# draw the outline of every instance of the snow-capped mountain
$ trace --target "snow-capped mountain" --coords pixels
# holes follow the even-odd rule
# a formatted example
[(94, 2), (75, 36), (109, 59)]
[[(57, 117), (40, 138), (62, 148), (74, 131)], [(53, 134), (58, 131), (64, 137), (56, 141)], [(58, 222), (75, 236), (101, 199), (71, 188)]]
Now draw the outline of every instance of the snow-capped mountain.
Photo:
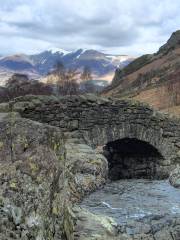
[(124, 55), (112, 55), (103, 53), (95, 50), (89, 49), (80, 49), (70, 52), (62, 49), (56, 48), (52, 48), (37, 54), (31, 55), (21, 54), (9, 56), (1, 57), (0, 60), (0, 74), (3, 68), (3, 72), (8, 72), (6, 73), (12, 72), (25, 73), (31, 76), (38, 78), (43, 76), (51, 72), (57, 62), (61, 62), (68, 68), (74, 68), (80, 71), (86, 66), (90, 68), (95, 79), (111, 80), (116, 68), (120, 68), (125, 66), (130, 63), (133, 59), (132, 57)]
[(47, 51), (51, 52), (53, 54), (58, 53), (62, 55), (67, 55), (65, 54), (71, 53), (69, 51), (62, 49), (54, 47), (55, 48), (49, 48)]

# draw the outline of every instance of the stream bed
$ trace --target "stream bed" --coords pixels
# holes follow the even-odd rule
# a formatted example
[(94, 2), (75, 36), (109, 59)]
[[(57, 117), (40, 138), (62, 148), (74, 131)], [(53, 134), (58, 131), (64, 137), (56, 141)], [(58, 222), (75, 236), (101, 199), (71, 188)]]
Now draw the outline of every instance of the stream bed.
[(169, 184), (167, 180), (153, 180), (135, 179), (130, 180), (120, 180), (111, 182), (106, 184), (103, 189), (97, 191), (93, 193), (84, 199), (80, 206), (87, 209), (91, 212), (97, 214), (108, 216), (115, 220), (119, 227), (119, 231), (131, 235), (142, 233), (149, 233), (154, 234), (159, 231), (165, 228), (169, 228), (180, 227), (180, 190), (173, 187)]

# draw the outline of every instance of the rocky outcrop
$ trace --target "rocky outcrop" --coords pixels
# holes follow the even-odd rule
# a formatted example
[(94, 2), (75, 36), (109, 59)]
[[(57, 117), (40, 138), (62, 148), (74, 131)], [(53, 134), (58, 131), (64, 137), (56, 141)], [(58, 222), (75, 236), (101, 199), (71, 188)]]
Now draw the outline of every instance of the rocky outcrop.
[(0, 182), (1, 186), (0, 193), (0, 239), (20, 239), (24, 240), (29, 239), (36, 239), (41, 240), (48, 239), (59, 240), (63, 235), (63, 228), (64, 210), (66, 205), (70, 206), (74, 202), (78, 202), (86, 195), (102, 186), (105, 182), (107, 178), (107, 161), (101, 154), (97, 153), (84, 144), (78, 143), (79, 139), (65, 137), (57, 127), (50, 126), (26, 119), (21, 118), (17, 113), (1, 113), (0, 118)]
[(149, 55), (145, 55), (136, 59), (123, 69), (120, 69), (116, 71), (113, 81), (111, 86), (104, 91), (104, 95), (116, 97), (121, 98), (132, 98), (149, 104), (155, 108), (163, 111), (172, 113), (180, 117), (178, 110), (174, 111), (175, 106), (180, 110), (180, 83), (179, 79), (180, 71), (179, 73), (180, 57), (180, 30), (175, 32), (174, 32), (166, 44), (161, 47), (157, 53)]
[(63, 177), (64, 155), (64, 142), (61, 132), (56, 128), (45, 125), (25, 119), (23, 119), (12, 113), (9, 115), (6, 114), (1, 117), (0, 126), (0, 180), (1, 185), (0, 192), (0, 239), (24, 239), (59, 239), (62, 231), (61, 226), (64, 201), (63, 196), (64, 181)]
[(179, 30), (175, 32), (171, 35), (171, 36), (169, 40), (168, 40), (166, 44), (165, 44), (161, 47), (160, 48), (158, 52), (159, 55), (159, 53), (163, 54), (168, 53), (170, 51), (180, 47), (180, 30)]
[(178, 167), (174, 169), (171, 173), (169, 179), (170, 184), (176, 188), (180, 188), (180, 166), (176, 166)]

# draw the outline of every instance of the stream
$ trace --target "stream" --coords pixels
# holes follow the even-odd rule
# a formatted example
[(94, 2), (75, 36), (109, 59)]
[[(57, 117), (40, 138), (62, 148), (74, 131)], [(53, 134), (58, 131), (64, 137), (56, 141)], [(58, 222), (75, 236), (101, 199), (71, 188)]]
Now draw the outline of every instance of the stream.
[(180, 224), (180, 190), (173, 187), (169, 184), (167, 180), (155, 180), (135, 179), (130, 180), (120, 180), (111, 182), (106, 184), (103, 189), (97, 191), (86, 197), (80, 205), (88, 210), (93, 213), (98, 214), (105, 215), (110, 217), (114, 219), (119, 226), (119, 231), (124, 232), (130, 235), (141, 233), (146, 233), (150, 232), (154, 234), (164, 228), (169, 226), (173, 227)]

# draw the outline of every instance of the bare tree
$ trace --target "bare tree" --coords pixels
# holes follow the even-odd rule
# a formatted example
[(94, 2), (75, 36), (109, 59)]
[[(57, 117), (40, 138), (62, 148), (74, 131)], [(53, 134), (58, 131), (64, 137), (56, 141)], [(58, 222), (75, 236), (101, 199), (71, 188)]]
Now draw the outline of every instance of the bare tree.
[(81, 79), (81, 85), (83, 92), (88, 93), (92, 93), (96, 92), (95, 86), (94, 85), (92, 81), (93, 80), (92, 75), (92, 73), (90, 67), (86, 66), (85, 66), (82, 73), (80, 77)]
[(88, 82), (86, 81), (92, 80), (92, 73), (90, 67), (86, 66), (85, 66), (81, 75), (81, 77), (80, 77), (83, 82)]
[(77, 79), (78, 81), (78, 74), (79, 74), (76, 69), (66, 69), (62, 62), (58, 62), (55, 66), (55, 68), (52, 74), (53, 74), (56, 80), (56, 83), (54, 88), (56, 96), (57, 95), (75, 95), (79, 93), (79, 85)]

